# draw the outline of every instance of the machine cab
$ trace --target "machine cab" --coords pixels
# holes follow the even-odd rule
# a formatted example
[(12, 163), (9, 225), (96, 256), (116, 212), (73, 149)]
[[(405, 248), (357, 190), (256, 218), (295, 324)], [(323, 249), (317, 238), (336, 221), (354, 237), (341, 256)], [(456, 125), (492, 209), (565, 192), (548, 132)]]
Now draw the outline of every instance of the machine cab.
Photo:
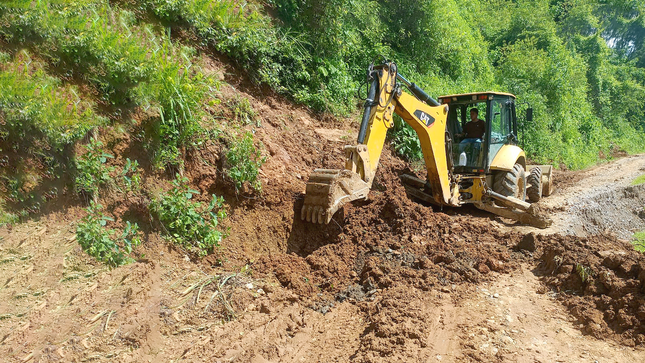
[[(448, 118), (446, 127), (452, 141), (452, 157), (455, 173), (462, 174), (488, 174), (491, 169), (496, 169), (494, 162), (495, 158), (504, 145), (517, 145), (517, 126), (515, 110), (515, 96), (509, 93), (489, 92), (480, 93), (473, 93), (442, 96), (438, 98), (440, 102), (449, 106)], [(469, 138), (465, 134), (465, 128), (472, 132), (476, 130), (476, 134), (483, 132), (482, 138), (474, 137)], [(467, 126), (468, 122), (477, 119), (484, 121), (484, 130), (478, 125)]]

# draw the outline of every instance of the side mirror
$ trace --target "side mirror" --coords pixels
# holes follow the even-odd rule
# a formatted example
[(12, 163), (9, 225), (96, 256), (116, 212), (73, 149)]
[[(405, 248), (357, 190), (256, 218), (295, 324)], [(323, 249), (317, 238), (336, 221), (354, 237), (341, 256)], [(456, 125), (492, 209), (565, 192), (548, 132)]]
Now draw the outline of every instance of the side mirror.
[(526, 119), (528, 122), (532, 122), (533, 120), (533, 108), (529, 107), (526, 111)]

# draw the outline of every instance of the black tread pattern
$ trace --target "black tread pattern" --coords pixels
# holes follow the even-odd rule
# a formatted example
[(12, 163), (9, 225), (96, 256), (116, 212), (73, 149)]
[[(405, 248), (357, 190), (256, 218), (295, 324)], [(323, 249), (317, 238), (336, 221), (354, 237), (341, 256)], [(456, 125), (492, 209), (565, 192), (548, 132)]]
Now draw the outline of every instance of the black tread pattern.
[(542, 195), (542, 181), (541, 183), (542, 175), (542, 170), (538, 167), (534, 167), (530, 172), (527, 178), (527, 196), (529, 201), (533, 203), (538, 202)]
[(498, 193), (508, 197), (514, 197), (521, 200), (524, 200), (525, 196), (526, 175), (525, 174), (524, 167), (520, 164), (515, 164), (512, 170), (505, 172), (501, 172), (496, 175), (493, 185), (493, 190)]

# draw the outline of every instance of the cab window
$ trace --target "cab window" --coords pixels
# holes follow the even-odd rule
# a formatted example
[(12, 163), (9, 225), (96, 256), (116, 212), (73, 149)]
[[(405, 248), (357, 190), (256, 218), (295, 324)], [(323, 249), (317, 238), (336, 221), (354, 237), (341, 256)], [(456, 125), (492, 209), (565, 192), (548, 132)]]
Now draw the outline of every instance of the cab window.
[(492, 107), (493, 113), (491, 121), (491, 144), (503, 144), (507, 142), (507, 137), (511, 132), (511, 103), (506, 100), (494, 100), (492, 103)]
[(511, 110), (512, 103), (507, 100), (493, 100), (491, 103), (492, 110), (490, 144), (488, 158), (488, 165), (492, 164), (492, 161), (504, 144), (508, 143), (508, 136), (512, 131), (511, 117), (512, 109)]

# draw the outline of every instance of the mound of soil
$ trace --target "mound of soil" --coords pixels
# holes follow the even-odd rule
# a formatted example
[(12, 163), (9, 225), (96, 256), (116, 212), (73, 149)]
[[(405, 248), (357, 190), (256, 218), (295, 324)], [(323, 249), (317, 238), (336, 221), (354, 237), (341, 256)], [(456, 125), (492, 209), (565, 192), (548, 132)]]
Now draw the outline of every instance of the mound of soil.
[(627, 346), (642, 345), (645, 341), (645, 259), (641, 253), (634, 251), (629, 243), (614, 237), (601, 235), (588, 238), (557, 236), (536, 236), (544, 246), (539, 258), (540, 263), (536, 269), (545, 283), (559, 293), (558, 297), (582, 326), (583, 331), (601, 339), (612, 338)]
[[(501, 232), (480, 221), (472, 221), (463, 217), (452, 217), (409, 199), (399, 180), (399, 174), (408, 171), (405, 164), (385, 150), (370, 200), (346, 205), (343, 212), (337, 214), (328, 226), (304, 223), (295, 217), (292, 232), (292, 250), (287, 253), (275, 253), (262, 256), (253, 264), (253, 269), (276, 277), (283, 286), (295, 292), (306, 306), (325, 314), (331, 312), (340, 302), (351, 301), (359, 307), (368, 324), (360, 339), (361, 348), (357, 350), (356, 361), (367, 362), (390, 360), (421, 360), (429, 358), (419, 356), (427, 343), (428, 316), (436, 292), (466, 291), (458, 286), (475, 284), (490, 279), (490, 271), (507, 272), (517, 269), (525, 257), (523, 253), (513, 250), (523, 236), (517, 233)], [(299, 211), (300, 200), (295, 209)]]

